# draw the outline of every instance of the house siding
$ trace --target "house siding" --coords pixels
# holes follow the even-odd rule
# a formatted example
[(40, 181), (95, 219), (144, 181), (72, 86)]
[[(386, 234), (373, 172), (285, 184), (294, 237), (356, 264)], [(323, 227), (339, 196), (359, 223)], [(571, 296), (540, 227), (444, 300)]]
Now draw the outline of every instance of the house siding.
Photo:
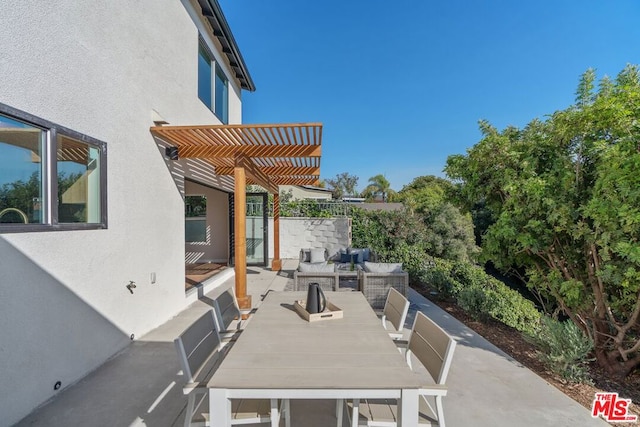
[[(140, 1), (118, 0), (83, 2), (72, 0), (50, 2), (5, 0), (0, 15), (0, 103), (106, 142), (108, 159), (108, 228), (104, 230), (62, 231), (0, 234), (0, 396), (0, 426), (13, 424), (56, 394), (54, 386), (59, 380), (63, 389), (82, 378), (130, 343), (175, 315), (187, 305), (184, 289), (184, 175), (197, 168), (202, 182), (216, 183), (216, 178), (184, 161), (172, 162), (165, 160), (162, 149), (149, 133), (154, 110), (173, 125), (220, 123), (197, 97), (197, 52), (199, 27), (204, 28), (190, 2), (169, 0)], [(241, 122), (240, 87), (230, 78), (229, 122)], [(137, 284), (132, 294), (125, 286), (131, 281)], [(211, 48), (220, 59), (216, 43)], [(225, 62), (222, 68), (231, 76)], [(157, 277), (151, 284), (151, 273)]]

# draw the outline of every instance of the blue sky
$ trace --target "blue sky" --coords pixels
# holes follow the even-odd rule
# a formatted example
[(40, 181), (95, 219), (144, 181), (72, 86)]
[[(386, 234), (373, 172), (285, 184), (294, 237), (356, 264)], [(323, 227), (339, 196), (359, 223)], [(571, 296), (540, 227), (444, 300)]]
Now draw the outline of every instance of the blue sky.
[(595, 68), (599, 78), (606, 74), (613, 77), (628, 63), (640, 65), (640, 0), (551, 0), (524, 1), (503, 0), (467, 1), (458, 0), (432, 1), (328, 0), (318, 1), (270, 0), (219, 0), (258, 90), (243, 93), (244, 123), (269, 123), (323, 122), (321, 178), (332, 178), (343, 171), (359, 177), (359, 190), (365, 187), (369, 178), (382, 172), (397, 192), (418, 175), (441, 175), (448, 155), (462, 153), (479, 141), (478, 120), (485, 119), (501, 129), (509, 125), (520, 126), (573, 104), (579, 76), (589, 67)]

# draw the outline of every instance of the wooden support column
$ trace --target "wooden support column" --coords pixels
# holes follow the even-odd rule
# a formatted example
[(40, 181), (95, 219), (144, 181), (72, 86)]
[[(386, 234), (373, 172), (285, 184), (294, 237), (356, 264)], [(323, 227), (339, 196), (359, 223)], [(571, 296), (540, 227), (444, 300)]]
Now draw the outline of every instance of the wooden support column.
[(235, 238), (234, 242), (235, 262), (235, 291), (238, 304), (240, 309), (251, 309), (252, 305), (251, 296), (247, 295), (247, 279), (246, 256), (246, 175), (244, 167), (240, 166), (235, 166), (234, 171), (235, 184), (234, 191), (234, 228)]
[(274, 209), (273, 213), (274, 217), (274, 230), (273, 235), (274, 243), (274, 251), (272, 263), (272, 271), (280, 271), (282, 268), (282, 262), (280, 258), (280, 226), (279, 222), (280, 218), (279, 193), (274, 193), (273, 201), (274, 205)]

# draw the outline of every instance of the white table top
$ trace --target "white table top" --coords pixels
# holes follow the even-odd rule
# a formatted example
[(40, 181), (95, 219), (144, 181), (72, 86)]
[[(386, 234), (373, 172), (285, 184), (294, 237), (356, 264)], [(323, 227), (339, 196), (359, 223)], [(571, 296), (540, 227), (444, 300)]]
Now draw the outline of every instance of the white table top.
[(294, 300), (306, 300), (306, 292), (270, 292), (231, 349), (209, 383), (209, 388), (238, 389), (417, 389), (426, 384), (425, 377), (412, 372), (361, 292), (325, 292), (327, 299), (343, 310), (343, 318), (309, 322), (301, 318), (293, 307)]

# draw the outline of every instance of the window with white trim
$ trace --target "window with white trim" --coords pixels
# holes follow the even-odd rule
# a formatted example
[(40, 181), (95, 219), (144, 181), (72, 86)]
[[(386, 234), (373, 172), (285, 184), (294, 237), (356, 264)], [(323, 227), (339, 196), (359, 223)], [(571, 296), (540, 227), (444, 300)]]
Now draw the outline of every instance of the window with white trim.
[(9, 232), (107, 228), (106, 202), (106, 144), (95, 139), (7, 106), (0, 103), (0, 233)]
[(198, 98), (220, 119), (223, 124), (228, 124), (228, 113), (229, 95), (228, 90), (229, 82), (221, 67), (215, 60), (213, 55), (201, 38), (199, 45), (198, 68)]

